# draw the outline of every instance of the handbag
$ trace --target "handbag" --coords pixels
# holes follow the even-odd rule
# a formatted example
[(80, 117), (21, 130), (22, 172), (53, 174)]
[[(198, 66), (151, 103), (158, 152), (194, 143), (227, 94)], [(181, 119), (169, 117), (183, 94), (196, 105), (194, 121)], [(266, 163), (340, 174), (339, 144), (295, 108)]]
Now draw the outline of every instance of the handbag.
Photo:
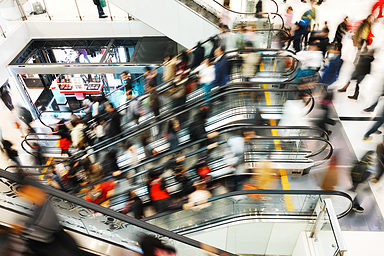
[(103, 7), (101, 8), (106, 7), (106, 1), (104, 0), (100, 0), (100, 6)]

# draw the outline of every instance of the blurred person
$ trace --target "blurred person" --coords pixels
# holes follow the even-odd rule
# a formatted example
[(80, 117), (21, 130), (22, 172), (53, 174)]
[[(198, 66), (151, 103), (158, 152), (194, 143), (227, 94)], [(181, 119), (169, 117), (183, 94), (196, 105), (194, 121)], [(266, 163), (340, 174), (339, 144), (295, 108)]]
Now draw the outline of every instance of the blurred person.
[[(188, 129), (190, 137), (190, 141), (193, 142), (207, 137), (207, 133), (205, 128), (205, 124), (208, 119), (208, 115), (209, 111), (208, 108), (203, 107), (196, 115), (195, 114), (193, 120), (189, 125)], [(209, 143), (203, 142), (201, 144), (200, 142), (200, 147), (204, 147)]]
[(332, 105), (333, 95), (333, 91), (329, 90), (331, 91), (327, 91), (325, 96), (324, 97), (320, 102), (319, 110), (321, 110), (319, 117), (314, 122), (316, 126), (317, 126), (328, 133), (330, 136), (332, 132), (328, 129), (327, 128), (327, 124), (331, 125), (335, 125), (336, 123), (337, 122), (330, 118), (331, 109)]
[(93, 2), (97, 7), (99, 15), (99, 18), (106, 18), (109, 16), (105, 15), (102, 5), (101, 7), (101, 1), (99, 0), (93, 0)]
[(82, 119), (84, 123), (89, 123), (92, 118), (92, 102), (88, 99), (84, 99), (82, 103), (82, 104), (84, 108), (83, 110), (85, 114), (82, 118), (81, 116), (81, 121)]
[(128, 193), (128, 197), (129, 199), (124, 207), (121, 212), (124, 214), (126, 214), (130, 212), (133, 212), (135, 218), (137, 219), (141, 219), (145, 217), (144, 212), (144, 206), (142, 200), (136, 194), (136, 193), (131, 190), (129, 190)]
[(50, 202), (49, 197), (45, 192), (35, 186), (27, 185), (23, 185), (18, 188), (17, 193), (19, 195), (28, 201), (33, 203), (32, 213), (32, 217), (28, 218), (23, 226), (18, 225), (14, 226), (18, 232), (16, 233), (21, 233), (26, 240), (27, 245), (34, 255), (45, 256), (51, 256), (53, 252), (58, 256), (79, 256), (84, 254), (79, 249), (74, 239), (65, 232), (62, 227), (54, 209)]
[(91, 62), (88, 56), (88, 54), (86, 50), (87, 49), (78, 49), (76, 50), (78, 55), (75, 60), (76, 63), (80, 63), (80, 56), (82, 55), (85, 60), (89, 63)]
[(384, 123), (384, 108), (382, 108), (380, 116), (379, 115), (378, 119), (373, 125), (364, 135), (363, 140), (369, 141), (373, 138), (370, 137), (371, 134), (376, 133), (380, 134), (383, 132), (379, 131), (378, 132), (378, 128), (380, 128)]
[[(293, 40), (293, 46), (296, 52), (297, 52), (301, 51), (301, 47), (303, 39), (307, 38), (311, 28), (312, 24), (313, 21), (316, 20), (316, 10), (314, 6), (316, 1), (312, 0), (311, 1), (311, 9), (307, 10), (302, 16), (300, 21), (299, 22), (294, 25), (296, 25)], [(305, 44), (306, 46), (306, 41)]]
[[(219, 87), (219, 92), (224, 90), (221, 88), (229, 82), (230, 71), (230, 68), (227, 57), (226, 58), (225, 51), (225, 47), (223, 46), (219, 46), (215, 51), (215, 55), (216, 59), (215, 60), (215, 79), (213, 83), (214, 87)], [(219, 99), (223, 101), (223, 98)]]
[(341, 53), (340, 48), (335, 44), (333, 44), (329, 46), (328, 52), (320, 77), (319, 82), (327, 86), (331, 85), (332, 84), (338, 79), (341, 67), (343, 63), (343, 61), (341, 58)]
[(104, 159), (102, 163), (102, 172), (104, 175), (105, 176), (110, 176), (108, 175), (116, 176), (120, 175), (120, 169), (117, 163), (117, 150), (113, 149), (112, 149), (108, 152), (106, 153)]
[(175, 179), (177, 183), (181, 185), (181, 193), (180, 193), (182, 198), (187, 196), (192, 192), (193, 192), (195, 188), (194, 189), (193, 184), (191, 180), (188, 176), (187, 172), (181, 163), (177, 162), (177, 160), (172, 162), (174, 162), (174, 164), (169, 168), (172, 168), (174, 176)]
[[(174, 85), (169, 91), (171, 95), (170, 94), (170, 98), (172, 103), (172, 107), (175, 112), (178, 112), (183, 110), (182, 106), (183, 107), (187, 100), (187, 91), (186, 84), (188, 79), (187, 78), (183, 79), (181, 77), (181, 73), (178, 80)], [(177, 116), (177, 120), (178, 119), (180, 124), (184, 123), (186, 121), (188, 113), (182, 113)]]
[(166, 185), (164, 180), (160, 175), (162, 174), (157, 170), (153, 170), (153, 169), (149, 171), (148, 178), (147, 188), (149, 193), (150, 198), (155, 208), (158, 213), (167, 210), (167, 209), (171, 204), (172, 203), (171, 198), (166, 188)]
[(253, 44), (249, 41), (245, 43), (245, 49), (246, 51), (241, 54), (243, 61), (241, 68), (241, 72), (246, 81), (248, 81), (255, 76), (258, 70), (258, 67), (261, 61), (261, 54), (257, 52), (253, 52), (252, 50), (254, 50), (253, 45)]
[(262, 0), (258, 0), (256, 4), (255, 10), (256, 8), (255, 14), (256, 18), (262, 18), (263, 8), (263, 2)]
[(356, 85), (354, 95), (350, 96), (348, 96), (348, 98), (356, 100), (358, 99), (359, 91), (359, 85), (368, 74), (370, 74), (371, 70), (371, 65), (374, 60), (374, 50), (370, 50), (368, 51), (363, 51), (360, 55), (354, 71), (351, 78), (344, 87), (338, 90), (338, 92), (345, 92), (346, 90), (349, 86), (351, 82), (351, 81), (356, 80)]
[(129, 91), (133, 90), (132, 79), (131, 74), (127, 71), (123, 71), (120, 76), (123, 81), (123, 86), (124, 84), (125, 91)]
[(334, 153), (330, 160), (328, 167), (326, 171), (321, 185), (321, 189), (329, 191), (331, 191), (335, 190), (335, 187), (338, 183), (338, 166), (337, 168), (338, 160), (338, 155)]
[(322, 64), (323, 60), (323, 55), (316, 44), (310, 44), (307, 50), (301, 51), (296, 54), (297, 59), (301, 62), (301, 66), (297, 72), (295, 80), (296, 80), (302, 83), (302, 85), (305, 85), (312, 82), (317, 79), (318, 72)]
[(8, 140), (3, 139), (1, 142), (2, 144), (3, 149), (6, 154), (7, 157), (15, 163), (16, 163), (17, 166), (21, 166), (21, 162), (20, 161), (18, 151), (13, 148), (13, 144)]
[(212, 194), (208, 191), (207, 186), (205, 182), (200, 180), (201, 181), (198, 181), (194, 182), (193, 186), (195, 187), (195, 191), (189, 194), (188, 197), (188, 201), (187, 203), (183, 205), (183, 209), (188, 209), (193, 208), (191, 209), (199, 211), (208, 207), (212, 204), (207, 201), (212, 197)]
[(107, 102), (106, 105), (106, 111), (108, 112), (107, 119), (108, 120), (106, 126), (105, 132), (108, 137), (113, 137), (118, 135), (122, 132), (121, 127), (121, 117), (119, 113), (116, 110), (111, 102)]
[[(160, 121), (159, 114), (160, 116), (160, 113), (161, 103), (159, 95), (155, 87), (148, 87), (149, 95), (149, 107), (151, 111), (152, 111), (155, 117), (156, 121)], [(161, 133), (161, 124), (158, 125), (159, 133)]]
[(139, 119), (143, 112), (141, 109), (142, 108), (141, 103), (138, 98), (139, 97), (134, 97), (132, 91), (128, 91), (126, 92), (127, 100), (129, 103), (127, 107), (127, 112), (128, 120), (131, 121), (135, 121), (136, 124), (139, 124)]
[(27, 125), (30, 130), (34, 130), (33, 129), (31, 126), (32, 121), (33, 123), (33, 119), (32, 115), (29, 110), (22, 106), (19, 106), (17, 107), (18, 111), (18, 118)]
[(242, 131), (240, 136), (240, 134), (239, 134), (232, 136), (228, 139), (227, 140), (227, 147), (225, 152), (224, 161), (225, 162), (233, 168), (233, 191), (236, 191), (241, 189), (241, 180), (239, 175), (242, 171), (242, 167), (241, 169), (240, 166), (244, 161), (245, 143), (244, 133)]
[(71, 135), (72, 146), (77, 149), (81, 149), (85, 148), (85, 142), (86, 144), (85, 138), (84, 131), (86, 127), (82, 122), (81, 120), (77, 119), (71, 121), (72, 127), (70, 135)]
[(218, 47), (222, 45), (222, 41), (219, 41), (219, 39), (215, 37), (211, 37), (209, 40), (212, 45), (211, 51), (208, 57), (210, 58), (208, 59), (213, 59), (215, 56), (215, 52)]
[(293, 10), (292, 6), (290, 6), (286, 9), (286, 13), (284, 15), (284, 22), (285, 28), (289, 31), (290, 31), (293, 25), (293, 21), (292, 23), (293, 17)]
[[(360, 184), (364, 183), (371, 176), (372, 172), (370, 169), (370, 165), (372, 164), (373, 160), (374, 151), (369, 151), (364, 154), (360, 161), (356, 161), (351, 170), (351, 177), (353, 186), (352, 186), (351, 190), (355, 192)], [(362, 200), (358, 190), (353, 202), (352, 210), (356, 212), (360, 213), (364, 212), (364, 209), (360, 204)]]
[[(194, 72), (198, 72), (199, 81), (201, 86), (204, 90), (205, 94), (204, 99), (207, 100), (210, 98), (210, 92), (213, 86), (213, 83), (215, 79), (215, 67), (208, 57), (203, 60), (203, 61), (194, 71)], [(206, 105), (209, 105), (209, 102), (207, 102)]]
[(230, 7), (229, 3), (224, 3), (224, 8), (222, 10), (221, 16), (219, 22), (220, 24), (225, 25), (229, 27), (230, 27), (231, 23), (230, 12)]
[(164, 65), (163, 77), (163, 81), (165, 82), (170, 80), (174, 78), (176, 74), (177, 58), (176, 56), (169, 55), (164, 58), (163, 67)]
[(360, 51), (366, 49), (368, 45), (370, 45), (373, 36), (371, 30), (375, 19), (373, 15), (371, 13), (366, 19), (362, 21), (352, 38), (353, 42), (353, 45), (358, 49), (354, 63), (355, 65), (358, 61), (358, 59), (360, 55)]
[(153, 236), (149, 235), (143, 235), (140, 240), (139, 244), (143, 252), (143, 256), (176, 256), (176, 250), (172, 247), (163, 244), (161, 240)]
[(8, 80), (0, 87), (0, 97), (3, 102), (7, 108), (11, 111), (15, 108), (14, 107), (11, 96), (10, 95), (10, 86)]
[(112, 195), (115, 188), (117, 182), (112, 179), (109, 180), (104, 182), (96, 185), (92, 186), (91, 190), (87, 193), (84, 199), (88, 201), (96, 204), (100, 204), (105, 203), (108, 198)]
[(148, 158), (153, 156), (157, 154), (158, 153), (155, 148), (152, 147), (150, 143), (151, 141), (151, 139), (148, 133), (146, 132), (142, 132), (140, 136), (141, 143), (144, 149), (145, 156)]
[(309, 41), (309, 44), (316, 44), (322, 52), (324, 56), (326, 54), (328, 46), (329, 46), (329, 29), (326, 21), (325, 24), (322, 30), (320, 31), (312, 31)]
[(344, 36), (348, 33), (348, 27), (349, 23), (348, 16), (344, 18), (343, 22), (340, 23), (337, 28), (334, 39), (333, 44), (335, 44), (338, 50), (341, 51), (342, 49), (342, 40)]
[[(310, 126), (310, 124), (307, 117), (307, 111), (305, 103), (305, 99), (304, 95), (301, 91), (298, 96), (298, 99), (291, 100), (287, 100), (284, 105), (282, 117), (281, 118), (278, 125), (281, 126)], [(282, 134), (282, 136), (287, 136), (291, 134), (289, 134)], [(281, 132), (284, 133), (286, 132)]]
[(149, 67), (151, 66), (146, 66), (145, 69), (144, 77), (145, 81), (145, 85), (146, 87), (150, 86), (155, 87), (157, 86), (157, 77), (158, 73), (156, 69)]
[[(219, 26), (220, 28), (221, 33), (217, 35), (218, 38), (217, 43), (219, 44), (215, 45), (215, 48), (212, 48), (211, 52), (208, 57), (211, 61), (214, 57), (214, 49), (216, 49), (219, 45), (223, 45), (228, 51), (234, 50), (236, 49), (235, 40), (237, 36), (233, 31), (229, 30), (228, 26), (220, 24)], [(254, 31), (254, 34), (256, 34), (256, 27)], [(254, 39), (255, 41), (255, 37), (253, 37)], [(250, 36), (249, 33), (248, 36)]]
[(376, 163), (377, 161), (376, 168), (376, 172), (375, 177), (372, 178), (372, 182), (375, 183), (377, 183), (381, 178), (384, 173), (384, 140), (382, 140), (382, 142), (377, 145), (376, 150)]
[(241, 50), (245, 48), (246, 36), (247, 30), (245, 25), (239, 25), (239, 27), (236, 36), (236, 48), (239, 50)]
[(198, 160), (194, 167), (195, 170), (200, 179), (200, 181), (204, 181), (205, 183), (209, 183), (212, 179), (211, 173), (212, 171), (207, 161), (207, 157), (205, 157), (203, 158)]
[(200, 41), (197, 44), (196, 48), (193, 50), (192, 55), (192, 62), (190, 66), (191, 69), (193, 69), (197, 67), (201, 64), (204, 59), (205, 54), (205, 50)]
[[(131, 143), (131, 141), (126, 141), (125, 144), (125, 151), (119, 158), (119, 165), (118, 163), (119, 168), (122, 169), (121, 167), (127, 167), (127, 164), (130, 168), (131, 167), (138, 165), (140, 162), (137, 150), (137, 146), (136, 145)], [(138, 171), (134, 170), (132, 172), (127, 175), (127, 177), (129, 177), (133, 175)]]
[(180, 58), (177, 63), (176, 74), (177, 75), (178, 75), (182, 74), (188, 70), (189, 57), (186, 51), (184, 50), (179, 54), (179, 58)]
[(179, 130), (179, 121), (176, 119), (171, 119), (168, 123), (168, 128), (167, 133), (165, 136), (166, 139), (170, 146), (169, 145), (169, 150), (171, 151), (175, 149), (179, 146), (179, 141), (177, 133)]
[(371, 13), (374, 14), (377, 8), (379, 10), (378, 12), (378, 16), (376, 17), (377, 19), (382, 18), (383, 18), (383, 14), (384, 0), (379, 0), (372, 6)]

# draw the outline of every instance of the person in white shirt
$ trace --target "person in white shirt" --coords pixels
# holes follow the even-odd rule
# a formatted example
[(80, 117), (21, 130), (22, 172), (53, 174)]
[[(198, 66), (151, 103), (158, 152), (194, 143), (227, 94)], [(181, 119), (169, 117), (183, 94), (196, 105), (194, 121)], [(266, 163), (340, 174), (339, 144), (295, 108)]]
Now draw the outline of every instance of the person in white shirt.
[(200, 83), (205, 93), (205, 98), (203, 99), (208, 100), (210, 97), (209, 93), (213, 87), (213, 83), (215, 79), (215, 67), (211, 61), (210, 62), (209, 58), (205, 58), (203, 62), (192, 72), (195, 73), (199, 72), (198, 73)]

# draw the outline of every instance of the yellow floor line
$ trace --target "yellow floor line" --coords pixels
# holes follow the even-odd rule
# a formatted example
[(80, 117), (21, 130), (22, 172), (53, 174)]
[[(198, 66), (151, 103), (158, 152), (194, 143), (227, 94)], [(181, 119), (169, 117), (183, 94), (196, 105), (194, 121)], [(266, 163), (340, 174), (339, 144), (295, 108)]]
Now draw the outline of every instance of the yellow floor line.
[[(290, 188), (287, 174), (286, 169), (279, 169), (281, 181), (282, 186), (283, 190), (290, 190)], [(292, 199), (290, 195), (284, 195), (285, 202), (287, 211), (293, 211), (294, 209)], [(271, 97), (270, 92), (267, 91), (263, 94), (265, 94), (266, 104), (268, 105), (272, 105)], [(274, 142), (275, 147), (277, 150), (281, 150), (281, 144), (279, 139), (275, 139)], [(271, 129), (272, 136), (279, 136), (278, 131), (277, 129)], [(276, 120), (270, 118), (269, 123), (270, 121), (270, 126), (277, 126)], [(260, 68), (260, 72), (264, 72), (264, 66), (262, 62), (261, 61)], [(268, 89), (268, 85), (264, 84), (262, 89)], [(274, 65), (273, 70), (275, 70), (276, 66), (276, 62), (274, 62)]]

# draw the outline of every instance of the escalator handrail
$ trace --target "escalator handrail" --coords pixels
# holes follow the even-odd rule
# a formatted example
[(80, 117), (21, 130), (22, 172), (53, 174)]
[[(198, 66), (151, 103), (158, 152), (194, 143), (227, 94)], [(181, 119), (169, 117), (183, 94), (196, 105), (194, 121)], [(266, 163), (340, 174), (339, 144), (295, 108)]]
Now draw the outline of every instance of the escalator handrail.
[[(112, 217), (124, 223), (124, 222), (148, 231), (158, 234), (162, 236), (167, 237), (187, 245), (203, 250), (210, 252), (216, 255), (229, 255), (236, 256), (236, 255), (214, 247), (205, 244), (184, 236), (179, 235), (175, 233), (145, 222), (141, 221), (129, 216), (119, 213), (107, 208), (101, 206), (76, 197), (68, 194), (59, 190), (53, 188), (42, 184), (32, 179), (24, 178), (23, 180), (24, 184), (32, 185), (37, 187), (41, 189), (51, 196), (56, 197), (93, 211), (98, 212), (106, 216)], [(0, 169), (0, 176), (16, 183), (20, 182), (18, 174), (11, 173)]]
[[(232, 132), (239, 129), (264, 129), (269, 130), (273, 129), (280, 130), (286, 129), (287, 130), (291, 129), (294, 130), (305, 130), (303, 129), (312, 130), (317, 130), (321, 132), (325, 136), (325, 140), (329, 140), (329, 136), (326, 131), (318, 127), (314, 126), (257, 126), (248, 124), (240, 123), (236, 123), (234, 124), (230, 124), (212, 131), (212, 133), (216, 131), (220, 133), (219, 135), (223, 133)], [(173, 150), (166, 153), (167, 154), (156, 155), (143, 161), (139, 164), (129, 168), (128, 171), (133, 168), (137, 168), (152, 161), (158, 161), (159, 159), (168, 155), (174, 154), (186, 148), (200, 143), (209, 140), (208, 138), (204, 138), (193, 142), (188, 142), (181, 146)], [(58, 163), (54, 163), (49, 165), (15, 166), (9, 166), (5, 169), (6, 171), (13, 168), (38, 168), (43, 169), (51, 167)], [(274, 139), (278, 139), (283, 136), (273, 136)], [(267, 139), (271, 139), (269, 135)], [(268, 136), (263, 136), (264, 139)], [(305, 136), (300, 136), (301, 139)], [(294, 136), (288, 136), (290, 138)], [(322, 137), (323, 136), (317, 136)]]
[[(322, 152), (329, 146), (330, 150), (329, 154), (321, 161), (327, 160), (331, 157), (333, 152), (333, 148), (329, 141), (323, 137), (313, 136), (258, 136), (251, 139), (264, 140), (280, 140), (292, 139), (303, 140), (313, 140), (322, 141), (326, 143), (318, 152), (305, 156), (308, 158), (316, 155)], [(191, 143), (191, 142), (184, 145), (174, 150), (158, 156), (140, 162), (139, 164), (121, 169), (122, 173), (126, 173), (132, 169), (136, 169), (146, 164), (157, 161), (162, 158), (176, 153), (185, 149), (186, 148), (208, 140), (208, 138), (205, 138)], [(107, 176), (96, 181), (81, 187), (83, 189), (95, 185), (99, 184), (113, 178), (112, 176)], [(229, 126), (223, 127), (222, 133), (231, 132), (240, 129), (239, 125), (233, 125), (233, 127)], [(6, 170), (13, 168), (31, 168), (44, 169), (50, 166), (9, 166)], [(186, 154), (185, 155), (186, 158), (204, 151), (208, 148), (201, 148)], [(129, 179), (132, 179), (143, 174), (147, 173), (150, 169), (146, 169), (131, 176)], [(151, 167), (156, 169), (166, 167), (167, 162)], [(254, 129), (258, 126), (253, 126), (245, 125), (246, 129)], [(272, 162), (287, 162), (287, 160), (272, 160)], [(223, 140), (218, 142), (218, 145), (224, 144), (227, 141)], [(46, 174), (37, 173), (34, 175), (44, 175)], [(328, 137), (325, 131), (322, 132)], [(296, 127), (288, 127), (294, 129)], [(319, 127), (318, 131), (322, 131)], [(264, 126), (260, 127), (264, 129)]]
[[(231, 197), (245, 195), (255, 194), (272, 195), (307, 195), (330, 196), (338, 196), (346, 198), (350, 201), (350, 207), (346, 210), (337, 216), (338, 219), (342, 218), (349, 214), (352, 209), (353, 201), (350, 195), (346, 193), (341, 191), (319, 190), (237, 190), (239, 191), (234, 191), (219, 195), (208, 199), (208, 202), (213, 202), (218, 200), (225, 199)], [(148, 221), (156, 218), (172, 214), (176, 212), (182, 211), (184, 209), (174, 209), (176, 210), (168, 211), (164, 212), (147, 217), (142, 220)], [(285, 216), (281, 213), (277, 213), (276, 216)], [(228, 177), (222, 177), (227, 178), (232, 175), (228, 175)], [(233, 173), (232, 176), (236, 176)]]
[[(200, 104), (201, 105), (208, 103), (212, 101), (230, 93), (247, 92), (299, 92), (300, 90), (296, 88), (288, 89), (266, 89), (244, 88), (231, 88), (219, 94), (218, 90), (210, 92), (210, 95), (214, 95), (209, 99), (201, 98), (190, 104), (189, 104), (177, 113), (169, 114), (168, 112), (173, 112), (171, 110), (166, 113), (159, 114), (162, 116), (168, 116), (165, 118), (161, 118), (161, 120), (158, 120), (151, 124), (148, 124), (155, 119), (153, 118), (145, 121), (141, 124), (139, 124), (140, 128), (136, 126), (131, 129), (113, 137), (106, 139), (101, 142), (91, 146), (86, 149), (78, 151), (75, 155), (71, 156), (70, 159), (75, 159), (87, 153), (88, 150), (93, 149), (99, 146), (101, 147), (93, 151), (89, 154), (92, 155), (98, 152), (125, 140), (132, 136), (139, 134), (143, 131), (156, 126), (178, 116), (191, 110)], [(28, 153), (32, 155), (24, 146), (25, 138), (21, 145), (24, 150)], [(231, 84), (228, 84), (222, 87), (228, 88)], [(312, 103), (313, 105), (315, 101), (313, 99)], [(62, 162), (67, 160), (68, 158), (62, 161)], [(110, 144), (104, 145), (110, 142)]]

